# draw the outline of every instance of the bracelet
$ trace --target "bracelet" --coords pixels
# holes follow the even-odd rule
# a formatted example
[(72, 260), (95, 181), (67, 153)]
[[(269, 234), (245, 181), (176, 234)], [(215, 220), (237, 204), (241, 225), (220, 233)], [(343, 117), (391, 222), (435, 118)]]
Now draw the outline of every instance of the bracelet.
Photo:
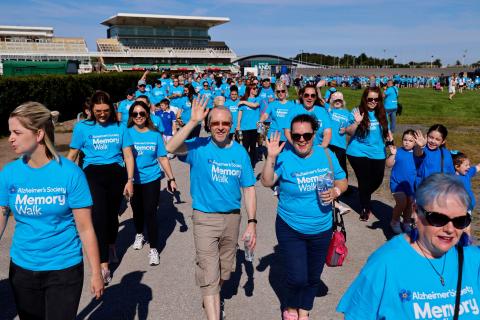
[(173, 179), (168, 179), (168, 183), (173, 182), (171, 181), (176, 181), (175, 178), (171, 178)]
[(247, 223), (253, 223), (257, 224), (259, 222), (254, 218), (252, 219), (248, 219)]
[(127, 179), (127, 181), (131, 181), (134, 182), (134, 177), (131, 177)]

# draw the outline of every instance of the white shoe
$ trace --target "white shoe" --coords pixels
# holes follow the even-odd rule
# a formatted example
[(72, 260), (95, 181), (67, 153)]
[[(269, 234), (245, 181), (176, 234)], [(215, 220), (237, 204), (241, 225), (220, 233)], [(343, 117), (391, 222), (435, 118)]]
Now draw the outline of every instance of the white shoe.
[(143, 247), (144, 240), (144, 236), (141, 234), (136, 234), (135, 240), (133, 246), (131, 247), (135, 250), (141, 250)]
[(157, 250), (155, 249), (150, 249), (149, 256), (149, 263), (151, 266), (158, 265), (159, 265), (159, 255)]
[(392, 230), (395, 234), (401, 234), (402, 232), (402, 230), (401, 225), (399, 221), (391, 221), (390, 225)]
[(278, 196), (278, 188), (279, 190), (278, 186), (274, 186), (273, 189), (273, 194), (274, 196)]
[(336, 206), (339, 211), (340, 215), (342, 215), (346, 214), (351, 211), (351, 208), (339, 202), (338, 203), (337, 201)]

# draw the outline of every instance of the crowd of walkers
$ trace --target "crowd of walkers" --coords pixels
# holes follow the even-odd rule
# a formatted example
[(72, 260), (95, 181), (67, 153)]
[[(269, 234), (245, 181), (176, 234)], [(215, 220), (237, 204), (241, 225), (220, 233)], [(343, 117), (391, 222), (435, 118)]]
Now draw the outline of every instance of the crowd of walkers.
[[(83, 283), (83, 248), (90, 264), (92, 293), (99, 299), (112, 279), (110, 265), (118, 262), (116, 244), (119, 225), (118, 214), (123, 201), (130, 201), (136, 234), (131, 249), (139, 250), (149, 242), (148, 264), (159, 265), (157, 214), (163, 177), (169, 193), (178, 189), (170, 163), (175, 157), (189, 165), (196, 281), (201, 292), (204, 311), (208, 320), (222, 319), (223, 315), (220, 299), (222, 285), (234, 270), (241, 220), (242, 197), (247, 215), (246, 228), (240, 238), (252, 252), (258, 242), (254, 167), (266, 157), (259, 169), (261, 185), (274, 189), (272, 197), (278, 197), (277, 216), (274, 226), (285, 274), (282, 316), (284, 320), (321, 319), (320, 315), (310, 316), (332, 236), (333, 210), (346, 214), (351, 209), (344, 203), (345, 197), (359, 196), (359, 220), (368, 221), (373, 214), (371, 196), (382, 184), (386, 167), (391, 168), (390, 187), (395, 203), (390, 227), (397, 236), (374, 252), (336, 308), (348, 319), (420, 319), (441, 313), (447, 319), (459, 311), (463, 319), (475, 319), (479, 313), (477, 302), (480, 290), (480, 249), (470, 245), (469, 227), (476, 201), (469, 181), (480, 169), (480, 165), (472, 165), (465, 154), (448, 150), (446, 146), (448, 131), (442, 124), (432, 125), (427, 132), (406, 130), (397, 147), (394, 141), (399, 84), (388, 78), (383, 88), (373, 80), (364, 90), (358, 105), (349, 111), (340, 87), (324, 79), (298, 87), (298, 100), (289, 100), (287, 76), (278, 79), (205, 74), (160, 75), (152, 85), (147, 84), (147, 71), (134, 87), (126, 91), (124, 100), (114, 103), (108, 93), (98, 90), (89, 98), (74, 128), (67, 157), (59, 155), (54, 146), (54, 128), (51, 111), (36, 101), (22, 104), (9, 117), (10, 143), (19, 159), (5, 165), (0, 174), (0, 239), (11, 211), (16, 221), (12, 244), (9, 277), (20, 319), (75, 319)], [(357, 180), (357, 193), (348, 182), (347, 159)], [(460, 301), (447, 292), (461, 292)], [(327, 180), (326, 188), (318, 187)]]

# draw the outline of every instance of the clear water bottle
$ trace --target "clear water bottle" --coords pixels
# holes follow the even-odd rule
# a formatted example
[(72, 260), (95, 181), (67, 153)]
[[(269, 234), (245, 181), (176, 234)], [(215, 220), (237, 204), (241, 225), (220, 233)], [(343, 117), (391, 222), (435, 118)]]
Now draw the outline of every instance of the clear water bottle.
[(239, 141), (242, 141), (243, 139), (243, 134), (242, 130), (238, 130), (237, 133), (237, 137)]
[(331, 202), (324, 202), (321, 197), (321, 193), (322, 193), (329, 190), (329, 189), (333, 188), (334, 184), (334, 178), (332, 173), (330, 172), (329, 172), (326, 174), (318, 177), (317, 184), (317, 193), (319, 201), (322, 206), (327, 206), (331, 205)]
[(254, 256), (254, 251), (249, 247), (249, 243), (251, 239), (251, 235), (249, 234), (248, 233), (245, 237), (244, 243), (245, 259), (246, 261), (253, 262)]

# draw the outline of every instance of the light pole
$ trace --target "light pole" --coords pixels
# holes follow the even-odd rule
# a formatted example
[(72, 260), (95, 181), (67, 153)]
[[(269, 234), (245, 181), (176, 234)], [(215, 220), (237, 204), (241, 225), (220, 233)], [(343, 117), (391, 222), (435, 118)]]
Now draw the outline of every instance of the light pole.
[(433, 66), (433, 60), (434, 56), (432, 54), (431, 59), (430, 63), (431, 61), (431, 66), (430, 66), (432, 70)]
[(462, 66), (465, 66), (465, 61), (467, 50), (466, 48), (464, 51), (463, 57)]
[(394, 66), (395, 66), (397, 58), (397, 55), (394, 55), (394, 61), (393, 62)]
[[(386, 63), (386, 49), (383, 49), (384, 57), (383, 55), (384, 64)], [(385, 66), (385, 65), (382, 66), (386, 67)]]

